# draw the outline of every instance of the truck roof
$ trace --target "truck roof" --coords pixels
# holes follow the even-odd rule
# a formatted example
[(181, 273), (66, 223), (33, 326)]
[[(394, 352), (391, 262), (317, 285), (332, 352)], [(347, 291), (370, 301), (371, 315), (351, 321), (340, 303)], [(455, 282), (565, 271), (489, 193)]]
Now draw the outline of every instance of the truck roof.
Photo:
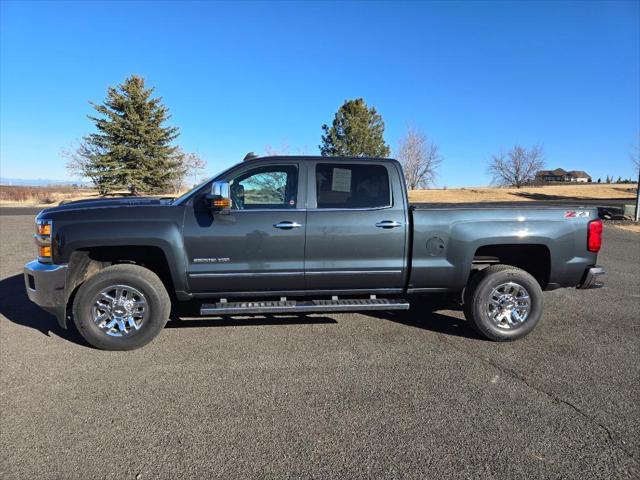
[(274, 161), (282, 160), (311, 161), (316, 161), (320, 160), (332, 162), (364, 161), (368, 160), (397, 162), (397, 159), (382, 157), (371, 157), (339, 156), (302, 155), (274, 155), (270, 156), (264, 156), (254, 157), (246, 160), (242, 163), (248, 163), (269, 160), (276, 160)]

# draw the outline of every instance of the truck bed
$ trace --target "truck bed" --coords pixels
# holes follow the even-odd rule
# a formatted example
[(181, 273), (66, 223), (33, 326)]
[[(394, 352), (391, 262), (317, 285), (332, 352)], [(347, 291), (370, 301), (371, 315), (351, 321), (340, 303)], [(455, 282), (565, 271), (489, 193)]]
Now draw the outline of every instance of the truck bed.
[(410, 211), (413, 228), (409, 290), (416, 292), (425, 291), (461, 290), (466, 285), (469, 273), (476, 258), (494, 257), (501, 263), (512, 264), (526, 262), (529, 258), (534, 268), (538, 270), (542, 285), (566, 286), (578, 284), (587, 267), (595, 264), (596, 255), (587, 250), (587, 234), (589, 222), (598, 218), (598, 208), (570, 205), (527, 202), (489, 202), (480, 204), (446, 203), (412, 204)]
[(443, 209), (467, 209), (472, 208), (476, 209), (497, 208), (553, 209), (562, 208), (597, 208), (600, 216), (605, 212), (618, 212), (622, 214), (625, 204), (633, 203), (633, 200), (615, 199), (559, 200), (532, 201), (504, 202), (482, 202), (474, 203), (466, 202), (462, 203), (428, 202), (411, 202), (409, 205), (411, 209), (416, 210)]

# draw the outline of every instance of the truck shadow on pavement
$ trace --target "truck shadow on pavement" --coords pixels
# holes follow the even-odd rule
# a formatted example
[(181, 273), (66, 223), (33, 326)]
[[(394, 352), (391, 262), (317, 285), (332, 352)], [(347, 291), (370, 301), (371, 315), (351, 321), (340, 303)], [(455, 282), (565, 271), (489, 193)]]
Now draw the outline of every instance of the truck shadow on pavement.
[(469, 326), (466, 320), (458, 318), (454, 316), (438, 313), (437, 310), (442, 310), (461, 311), (461, 305), (454, 298), (443, 296), (435, 296), (431, 298), (419, 298), (411, 300), (411, 309), (402, 311), (376, 311), (368, 312), (367, 315), (416, 328), (442, 334), (478, 340), (485, 340)]
[(41, 309), (30, 301), (26, 292), (23, 274), (19, 274), (0, 280), (0, 313), (10, 321), (18, 325), (31, 328), (36, 330), (47, 336), (56, 335), (64, 339), (87, 347), (88, 345), (76, 330), (74, 326), (64, 329), (59, 326), (54, 316)]
[[(371, 311), (359, 314), (408, 326), (443, 334), (483, 340), (465, 321), (453, 316), (437, 313), (436, 310), (461, 310), (459, 303), (454, 297), (444, 295), (436, 296), (430, 297), (418, 297), (411, 300), (411, 310), (399, 311)], [(199, 314), (200, 302), (187, 302), (172, 312), (171, 319), (164, 328), (192, 328), (209, 326), (214, 327), (276, 325), (331, 324), (338, 324), (336, 319), (318, 314), (290, 314), (243, 316), (224, 316), (205, 318), (197, 318)]]
[(199, 312), (200, 304), (189, 302), (173, 310), (170, 319), (164, 328), (187, 328), (210, 327), (258, 326), (320, 324), (337, 324), (337, 320), (324, 316), (320, 317), (314, 316), (292, 314), (286, 315), (253, 315), (249, 316), (239, 315), (234, 316), (226, 315), (215, 317), (200, 317)]
[[(34, 329), (47, 336), (55, 335), (77, 344), (90, 347), (79, 334), (72, 322), (66, 330), (60, 327), (53, 316), (39, 308), (29, 300), (25, 290), (24, 279), (22, 273), (0, 280), (0, 314), (14, 324)], [(436, 299), (412, 301), (412, 307), (409, 311), (369, 312), (364, 314), (372, 317), (443, 334), (478, 339), (481, 338), (468, 326), (464, 320), (435, 312), (440, 309), (460, 309), (450, 299)], [(166, 328), (227, 327), (320, 324), (338, 324), (337, 320), (328, 316), (310, 315), (273, 315), (241, 317), (222, 316), (215, 318), (197, 318), (198, 303), (188, 303), (173, 311)]]

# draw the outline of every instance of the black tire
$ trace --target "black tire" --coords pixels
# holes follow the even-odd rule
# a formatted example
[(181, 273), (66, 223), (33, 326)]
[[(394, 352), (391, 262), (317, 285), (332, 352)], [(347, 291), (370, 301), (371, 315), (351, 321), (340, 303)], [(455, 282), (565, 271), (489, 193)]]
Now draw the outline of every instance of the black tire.
[[(482, 270), (472, 278), (464, 292), (464, 315), (474, 329), (482, 336), (493, 341), (512, 341), (523, 337), (530, 333), (540, 321), (543, 311), (543, 301), (542, 290), (536, 279), (524, 270), (508, 265), (493, 265)], [(490, 317), (487, 307), (493, 289), (507, 283), (515, 283), (525, 288), (530, 300), (529, 313), (524, 322), (512, 328), (501, 328)]]
[[(164, 327), (169, 317), (171, 308), (171, 301), (164, 285), (158, 276), (153, 272), (141, 266), (129, 264), (119, 264), (105, 268), (82, 284), (75, 297), (73, 304), (73, 318), (78, 331), (87, 342), (97, 348), (107, 350), (130, 350), (142, 347), (155, 338)], [(96, 298), (102, 290), (118, 285), (123, 285), (132, 287), (144, 296), (145, 306), (145, 316), (138, 330), (131, 329), (125, 336), (110, 336), (95, 323), (93, 313), (93, 309)]]

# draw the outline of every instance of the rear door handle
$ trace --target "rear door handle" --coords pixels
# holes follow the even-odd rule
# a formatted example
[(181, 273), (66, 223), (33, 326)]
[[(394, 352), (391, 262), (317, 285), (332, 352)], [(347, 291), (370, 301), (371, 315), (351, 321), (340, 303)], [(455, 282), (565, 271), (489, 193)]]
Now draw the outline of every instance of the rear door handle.
[(275, 228), (288, 230), (289, 229), (298, 228), (302, 226), (302, 225), (296, 222), (287, 221), (283, 221), (273, 225)]
[(387, 229), (394, 228), (402, 226), (400, 222), (388, 220), (384, 220), (379, 222), (375, 224), (376, 227), (381, 228)]

